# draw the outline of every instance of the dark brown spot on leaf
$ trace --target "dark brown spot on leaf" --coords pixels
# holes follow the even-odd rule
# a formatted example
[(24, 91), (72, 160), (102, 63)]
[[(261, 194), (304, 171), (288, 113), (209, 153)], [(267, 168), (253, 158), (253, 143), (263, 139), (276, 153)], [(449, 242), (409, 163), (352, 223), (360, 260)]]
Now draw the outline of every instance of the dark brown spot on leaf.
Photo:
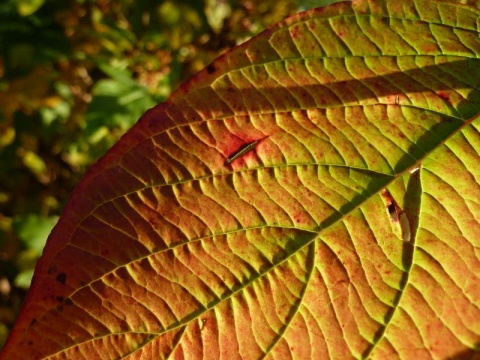
[(450, 97), (450, 96), (447, 92), (443, 91), (439, 91), (438, 90), (437, 95), (448, 103), (451, 104)]
[(207, 66), (207, 72), (210, 74), (214, 73), (216, 71), (216, 67), (212, 64), (211, 64)]
[(65, 284), (66, 280), (66, 274), (64, 273), (59, 273), (56, 278), (57, 281), (63, 284)]

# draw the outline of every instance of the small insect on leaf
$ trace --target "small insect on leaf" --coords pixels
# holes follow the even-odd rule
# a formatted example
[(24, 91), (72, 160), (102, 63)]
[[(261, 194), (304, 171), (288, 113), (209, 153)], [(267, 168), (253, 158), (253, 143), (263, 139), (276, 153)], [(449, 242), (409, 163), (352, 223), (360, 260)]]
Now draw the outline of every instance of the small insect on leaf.
[(256, 141), (250, 143), (244, 146), (230, 156), (225, 160), (225, 165), (229, 165), (231, 163), (235, 160), (241, 157), (247, 153), (248, 152), (254, 149), (259, 141), (260, 140), (256, 140)]

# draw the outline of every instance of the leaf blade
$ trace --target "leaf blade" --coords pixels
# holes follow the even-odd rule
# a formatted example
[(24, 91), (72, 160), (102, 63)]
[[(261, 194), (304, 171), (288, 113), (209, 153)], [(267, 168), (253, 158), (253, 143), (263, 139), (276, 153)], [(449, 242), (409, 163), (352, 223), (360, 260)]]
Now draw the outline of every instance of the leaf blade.
[[(444, 316), (444, 322), (427, 322), (422, 313), (438, 319), (433, 295), (422, 283), (430, 268), (448, 288), (453, 290), (471, 322), (475, 319), (478, 289), (459, 290), (460, 274), (470, 274), (472, 283), (477, 279), (477, 258), (434, 247), (427, 231), (439, 225), (424, 210), (440, 214), (453, 229), (465, 208), (475, 208), (475, 197), (468, 198), (468, 189), (478, 189), (478, 121), (471, 117), (479, 111), (477, 56), (479, 49), (475, 11), (463, 6), (423, 1), (357, 1), (299, 14), (224, 56), (150, 112), (90, 172), (75, 191), (39, 265), (30, 296), (13, 338), (26, 345), (48, 331), (54, 335), (34, 350), (17, 345), (17, 350), (40, 356), (57, 354), (69, 357), (96, 357), (99, 345), (111, 352), (106, 357), (157, 357), (181, 354), (201, 357), (205, 354), (249, 357), (297, 355), (301, 357), (407, 355), (409, 349), (423, 345), (422, 354), (449, 354), (467, 343), (473, 347), (480, 333), (473, 322), (457, 331), (459, 318)], [(389, 186), (410, 216), (419, 216), (413, 250), (394, 233), (380, 191)], [(447, 203), (448, 213), (442, 210), (438, 197), (455, 195), (442, 180), (455, 160), (459, 174), (466, 170), (462, 160), (469, 163), (460, 199)], [(478, 230), (478, 213), (472, 211), (470, 223), (457, 226), (466, 239), (462, 249), (473, 243)], [(234, 150), (259, 138), (265, 138), (255, 149), (225, 167), (225, 161)], [(449, 253), (449, 268), (467, 258), (463, 272), (449, 274), (441, 271), (441, 251)], [(408, 193), (408, 172), (421, 164), (420, 192)], [(399, 323), (417, 334), (406, 347)], [(468, 154), (453, 156), (448, 146), (468, 147)], [(68, 334), (50, 328), (51, 322), (69, 329)], [(470, 202), (457, 210), (457, 204), (466, 197)], [(429, 198), (428, 189), (435, 189), (436, 202)], [(431, 36), (412, 35), (419, 29)], [(436, 331), (446, 323), (448, 332)], [(442, 338), (447, 346), (436, 346)], [(115, 350), (105, 344), (116, 343)]]

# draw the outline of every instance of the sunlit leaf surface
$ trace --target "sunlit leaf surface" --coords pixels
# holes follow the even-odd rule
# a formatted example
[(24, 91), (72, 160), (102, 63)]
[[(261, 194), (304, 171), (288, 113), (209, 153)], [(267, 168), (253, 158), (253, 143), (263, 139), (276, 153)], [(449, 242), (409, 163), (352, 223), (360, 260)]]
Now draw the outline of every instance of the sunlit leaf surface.
[(189, 359), (326, 358), (423, 359), (473, 355), (480, 345), (480, 187), (480, 138), (478, 118), (480, 71), (479, 10), (465, 6), (429, 1), (359, 1), (297, 14), (223, 56), (174, 93), (168, 101), (147, 112), (134, 128), (91, 170), (72, 195), (67, 208), (50, 237), (20, 318), (1, 359), (69, 358)]

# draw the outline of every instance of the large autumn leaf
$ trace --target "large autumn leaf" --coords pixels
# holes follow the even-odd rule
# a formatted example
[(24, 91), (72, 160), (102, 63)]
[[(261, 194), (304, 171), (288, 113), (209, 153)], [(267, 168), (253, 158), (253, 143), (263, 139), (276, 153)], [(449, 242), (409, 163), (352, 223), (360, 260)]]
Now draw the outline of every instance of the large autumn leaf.
[(477, 9), (445, 2), (360, 0), (295, 15), (220, 58), (173, 94), (169, 100), (146, 113), (132, 130), (88, 173), (71, 197), (63, 215), (49, 239), (20, 317), (2, 355), (2, 359), (66, 358), (70, 359), (245, 358), (334, 358), (419, 359), (474, 355), (480, 345), (480, 139), (478, 114), (480, 102), (480, 45)]

